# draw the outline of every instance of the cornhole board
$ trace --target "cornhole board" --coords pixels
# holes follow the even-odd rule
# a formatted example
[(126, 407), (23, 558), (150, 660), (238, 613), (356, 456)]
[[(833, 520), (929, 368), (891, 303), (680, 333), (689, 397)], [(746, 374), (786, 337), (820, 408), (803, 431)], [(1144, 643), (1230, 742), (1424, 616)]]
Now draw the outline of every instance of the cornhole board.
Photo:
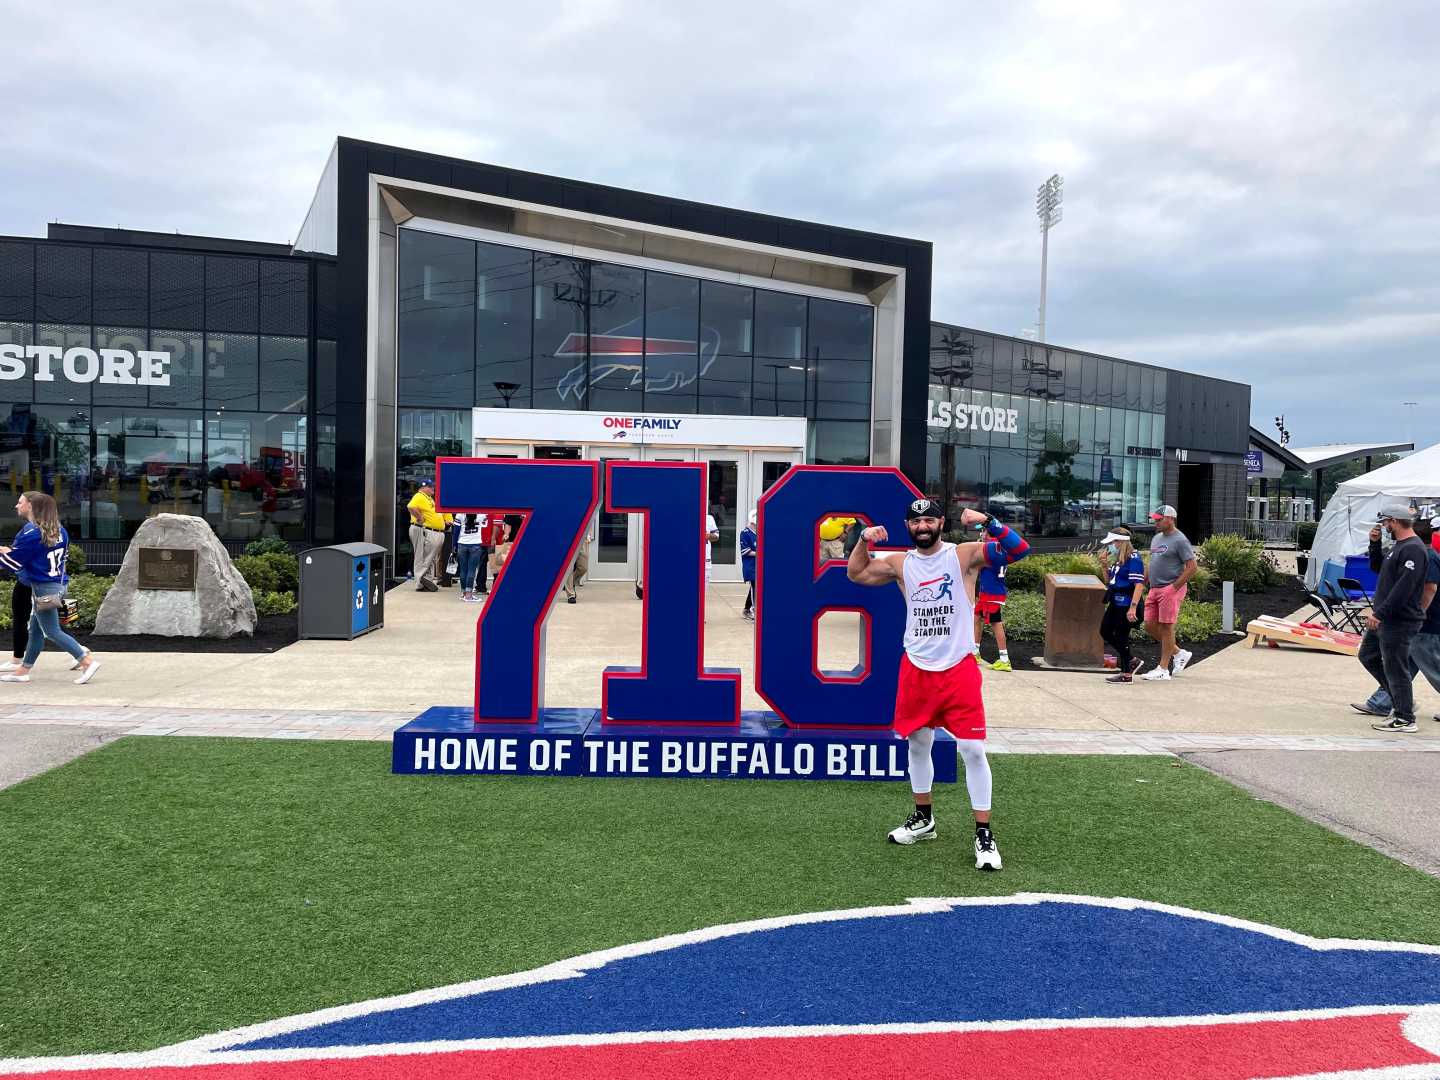
[(1281, 642), (1352, 656), (1357, 655), (1362, 636), (1308, 624), (1299, 623), (1262, 615), (1251, 621), (1247, 626), (1246, 648), (1251, 648), (1263, 642), (1274, 646)]

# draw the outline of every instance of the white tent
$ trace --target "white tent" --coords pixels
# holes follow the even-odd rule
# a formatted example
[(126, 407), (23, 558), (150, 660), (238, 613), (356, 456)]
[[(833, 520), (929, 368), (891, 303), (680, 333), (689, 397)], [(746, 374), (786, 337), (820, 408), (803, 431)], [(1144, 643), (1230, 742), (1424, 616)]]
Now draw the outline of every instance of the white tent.
[(1312, 588), (1317, 583), (1327, 560), (1343, 561), (1346, 556), (1365, 553), (1368, 549), (1368, 535), (1382, 506), (1395, 502), (1409, 503), (1421, 512), (1440, 513), (1440, 443), (1390, 464), (1340, 484), (1324, 511), (1313, 542), (1306, 582)]

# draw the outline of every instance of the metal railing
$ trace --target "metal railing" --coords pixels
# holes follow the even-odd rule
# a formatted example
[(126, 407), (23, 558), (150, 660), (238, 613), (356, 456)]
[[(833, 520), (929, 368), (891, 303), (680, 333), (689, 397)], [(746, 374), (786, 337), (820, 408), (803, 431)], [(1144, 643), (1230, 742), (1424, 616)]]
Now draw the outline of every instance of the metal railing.
[(1292, 549), (1298, 547), (1297, 532), (1300, 523), (1280, 520), (1258, 520), (1247, 518), (1225, 518), (1222, 522), (1222, 532), (1240, 535), (1249, 540), (1259, 541), (1267, 547)]

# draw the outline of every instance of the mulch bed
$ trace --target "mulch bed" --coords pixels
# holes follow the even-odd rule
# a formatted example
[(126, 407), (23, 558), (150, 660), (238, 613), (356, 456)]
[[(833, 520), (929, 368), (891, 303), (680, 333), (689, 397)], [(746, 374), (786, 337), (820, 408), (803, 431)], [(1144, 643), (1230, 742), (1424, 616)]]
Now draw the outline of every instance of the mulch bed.
[[(1235, 626), (1240, 635), (1216, 634), (1203, 641), (1182, 643), (1182, 647), (1193, 652), (1192, 666), (1245, 639), (1242, 632), (1250, 620), (1261, 614), (1284, 617), (1307, 604), (1306, 591), (1296, 578), (1287, 578), (1284, 582), (1261, 593), (1235, 593)], [(1013, 667), (1035, 669), (1034, 659), (1044, 655), (1044, 643), (1037, 641), (1010, 641), (1008, 649)], [(1152, 668), (1159, 660), (1159, 646), (1140, 632), (1132, 633), (1132, 653), (1145, 661), (1145, 670)], [(988, 660), (994, 660), (996, 650), (993, 638), (986, 634), (981, 653)], [(1218, 602), (1218, 593), (1213, 599)]]
[(253, 653), (268, 653), (277, 651), (298, 640), (298, 619), (294, 613), (287, 615), (259, 616), (253, 637), (239, 636), (228, 639), (181, 638), (152, 635), (101, 636), (86, 632), (73, 635), (81, 644), (99, 654), (115, 652)]

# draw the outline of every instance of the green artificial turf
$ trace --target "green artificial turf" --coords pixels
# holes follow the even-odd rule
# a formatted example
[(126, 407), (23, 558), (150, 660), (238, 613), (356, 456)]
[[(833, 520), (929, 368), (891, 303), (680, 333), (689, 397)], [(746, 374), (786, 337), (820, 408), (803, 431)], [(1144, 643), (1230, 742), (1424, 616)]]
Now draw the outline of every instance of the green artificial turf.
[(909, 809), (908, 791), (901, 784), (409, 777), (389, 775), (389, 745), (130, 737), (0, 795), (0, 1057), (146, 1048), (296, 1012), (519, 970), (587, 951), (703, 926), (778, 914), (897, 902), (912, 897), (1044, 891), (1137, 897), (1245, 917), (1314, 934), (1440, 943), (1440, 883), (1169, 758), (996, 755), (996, 832), (1007, 866), (999, 876), (975, 872), (963, 784), (937, 789), (938, 842), (904, 849), (882, 841)]

